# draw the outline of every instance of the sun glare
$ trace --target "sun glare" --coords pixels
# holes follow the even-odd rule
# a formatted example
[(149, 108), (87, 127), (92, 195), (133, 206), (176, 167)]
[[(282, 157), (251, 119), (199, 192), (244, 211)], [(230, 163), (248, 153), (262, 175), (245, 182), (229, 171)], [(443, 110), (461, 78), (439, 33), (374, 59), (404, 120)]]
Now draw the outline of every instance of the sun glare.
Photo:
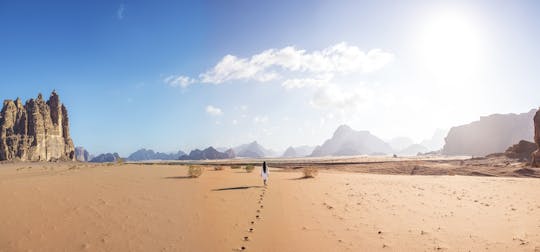
[(472, 21), (468, 17), (461, 13), (447, 12), (432, 17), (425, 22), (420, 34), (420, 40), (418, 44), (420, 53), (420, 59), (426, 68), (437, 77), (446, 78), (455, 78), (459, 79), (466, 78), (475, 73), (482, 63), (482, 44), (479, 32)]

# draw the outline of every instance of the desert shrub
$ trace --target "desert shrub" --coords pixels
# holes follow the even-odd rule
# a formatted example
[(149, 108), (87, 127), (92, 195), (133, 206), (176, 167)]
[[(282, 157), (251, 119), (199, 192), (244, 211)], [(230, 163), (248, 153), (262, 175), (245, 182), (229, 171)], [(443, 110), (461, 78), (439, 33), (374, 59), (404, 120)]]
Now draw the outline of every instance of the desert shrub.
[(304, 169), (303, 167), (303, 172), (304, 178), (315, 178), (318, 174), (318, 170), (316, 168), (310, 167), (305, 167)]
[(254, 170), (254, 166), (252, 165), (247, 165), (245, 168), (246, 172), (250, 173)]
[(123, 158), (120, 158), (116, 159), (116, 164), (120, 164), (118, 165), (124, 164), (125, 160)]
[(219, 171), (224, 170), (224, 167), (222, 166), (215, 166), (214, 169), (215, 171)]
[(191, 165), (188, 169), (188, 173), (189, 177), (193, 178), (197, 178), (201, 176), (203, 172), (203, 168), (201, 166), (197, 166)]
[(242, 167), (239, 165), (233, 165), (232, 164), (231, 169), (239, 169)]

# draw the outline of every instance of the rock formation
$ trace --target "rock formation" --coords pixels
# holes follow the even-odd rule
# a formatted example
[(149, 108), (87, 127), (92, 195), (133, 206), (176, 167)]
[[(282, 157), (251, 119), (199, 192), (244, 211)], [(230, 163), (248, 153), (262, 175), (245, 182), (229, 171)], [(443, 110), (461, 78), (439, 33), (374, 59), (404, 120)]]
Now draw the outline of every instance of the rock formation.
[(520, 114), (497, 114), (481, 117), (479, 121), (472, 122), (472, 123), (451, 128), (445, 140), (446, 141), (441, 154), (448, 155), (465, 155), (484, 156), (493, 153), (500, 153), (510, 146), (521, 140), (531, 141), (533, 138), (533, 125), (530, 123), (534, 116), (535, 110), (529, 112)]
[(536, 145), (536, 151), (533, 152), (531, 157), (531, 165), (534, 167), (540, 167), (540, 107), (533, 118), (534, 126), (534, 141)]
[(144, 148), (135, 152), (128, 156), (127, 160), (132, 161), (156, 160), (177, 160), (177, 159), (186, 154), (182, 151), (178, 151), (177, 153), (170, 153), (154, 152), (153, 150), (149, 149), (144, 149)]
[(341, 156), (364, 155), (364, 154), (371, 155), (387, 154), (392, 153), (392, 148), (385, 142), (372, 134), (368, 131), (356, 131), (346, 125), (340, 125), (334, 133), (331, 139), (326, 140), (323, 145), (315, 147), (311, 155), (315, 157), (322, 156)]
[(424, 146), (420, 144), (413, 144), (399, 151), (398, 154), (401, 156), (415, 156), (419, 154), (429, 152), (429, 149)]
[(504, 153), (504, 155), (509, 158), (518, 159), (523, 161), (528, 160), (526, 161), (530, 161), (531, 157), (531, 155), (536, 149), (536, 144), (533, 143), (528, 141), (522, 140), (518, 142), (520, 143), (510, 146)]
[(86, 162), (90, 161), (90, 155), (88, 151), (83, 147), (80, 146), (75, 148), (75, 158), (77, 161)]
[(282, 157), (290, 158), (293, 157), (297, 157), (298, 154), (297, 153), (295, 149), (293, 148), (295, 147), (290, 146), (290, 148), (289, 146), (283, 154)]
[(90, 162), (97, 163), (114, 162), (120, 159), (120, 156), (117, 154), (119, 153), (104, 153), (106, 154), (101, 154), (91, 159)]
[(268, 149), (266, 149), (262, 146), (256, 141), (250, 143), (241, 145), (234, 148), (235, 153), (240, 157), (256, 158), (267, 157), (275, 156), (277, 154), (273, 151)]
[(20, 99), (12, 100), (5, 100), (0, 115), (0, 160), (43, 161), (68, 160), (75, 160), (74, 145), (69, 133), (69, 121), (66, 107), (61, 103), (57, 94), (53, 91), (48, 101), (44, 101), (40, 93), (36, 99), (30, 99), (23, 105)]
[(296, 157), (305, 157), (310, 155), (313, 151), (315, 147), (311, 146), (303, 145), (302, 146), (298, 146), (294, 147), (292, 146), (288, 147), (282, 155), (282, 157), (287, 157), (291, 158)]
[(227, 159), (234, 158), (234, 150), (230, 149), (224, 152), (220, 152), (216, 150), (216, 149), (212, 147), (209, 147), (203, 150), (196, 149), (191, 151), (189, 155), (184, 155), (179, 158), (179, 160), (206, 160), (223, 159)]

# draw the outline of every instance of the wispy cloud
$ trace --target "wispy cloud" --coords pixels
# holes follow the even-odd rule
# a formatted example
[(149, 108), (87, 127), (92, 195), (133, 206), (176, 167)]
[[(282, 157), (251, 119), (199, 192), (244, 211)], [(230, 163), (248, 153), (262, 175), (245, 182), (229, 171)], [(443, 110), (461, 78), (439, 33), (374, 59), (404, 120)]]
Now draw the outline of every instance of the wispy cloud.
[(213, 105), (209, 105), (207, 106), (206, 107), (206, 113), (207, 113), (213, 116), (219, 116), (223, 114), (222, 110), (220, 108), (212, 106)]
[(124, 18), (125, 10), (125, 6), (124, 4), (120, 4), (119, 8), (117, 10), (117, 19), (122, 20)]
[(314, 85), (320, 85), (330, 81), (334, 76), (355, 73), (368, 73), (376, 71), (393, 61), (394, 54), (379, 49), (375, 49), (365, 52), (356, 47), (343, 42), (323, 49), (310, 52), (290, 46), (279, 49), (269, 49), (257, 54), (244, 58), (233, 55), (226, 55), (212, 68), (200, 74), (197, 79), (189, 78), (191, 81), (188, 85), (195, 82), (215, 84), (219, 84), (237, 80), (264, 82), (276, 80), (282, 80), (282, 85), (286, 88), (297, 88)]
[(186, 87), (191, 84), (195, 82), (195, 80), (189, 77), (181, 75), (175, 76), (177, 75), (173, 75), (166, 77), (163, 81), (172, 87)]

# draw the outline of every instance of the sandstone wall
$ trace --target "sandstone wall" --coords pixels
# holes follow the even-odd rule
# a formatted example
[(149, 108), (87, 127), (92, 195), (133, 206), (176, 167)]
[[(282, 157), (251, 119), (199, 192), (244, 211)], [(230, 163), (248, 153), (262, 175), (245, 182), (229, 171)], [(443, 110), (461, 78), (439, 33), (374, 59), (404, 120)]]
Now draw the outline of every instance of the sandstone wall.
[(23, 105), (20, 99), (12, 100), (5, 100), (0, 115), (0, 160), (44, 161), (65, 160), (73, 160), (75, 159), (73, 142), (69, 134), (69, 120), (67, 110), (61, 103), (58, 95), (53, 91), (48, 101), (46, 103), (40, 93), (36, 99), (30, 99)]

